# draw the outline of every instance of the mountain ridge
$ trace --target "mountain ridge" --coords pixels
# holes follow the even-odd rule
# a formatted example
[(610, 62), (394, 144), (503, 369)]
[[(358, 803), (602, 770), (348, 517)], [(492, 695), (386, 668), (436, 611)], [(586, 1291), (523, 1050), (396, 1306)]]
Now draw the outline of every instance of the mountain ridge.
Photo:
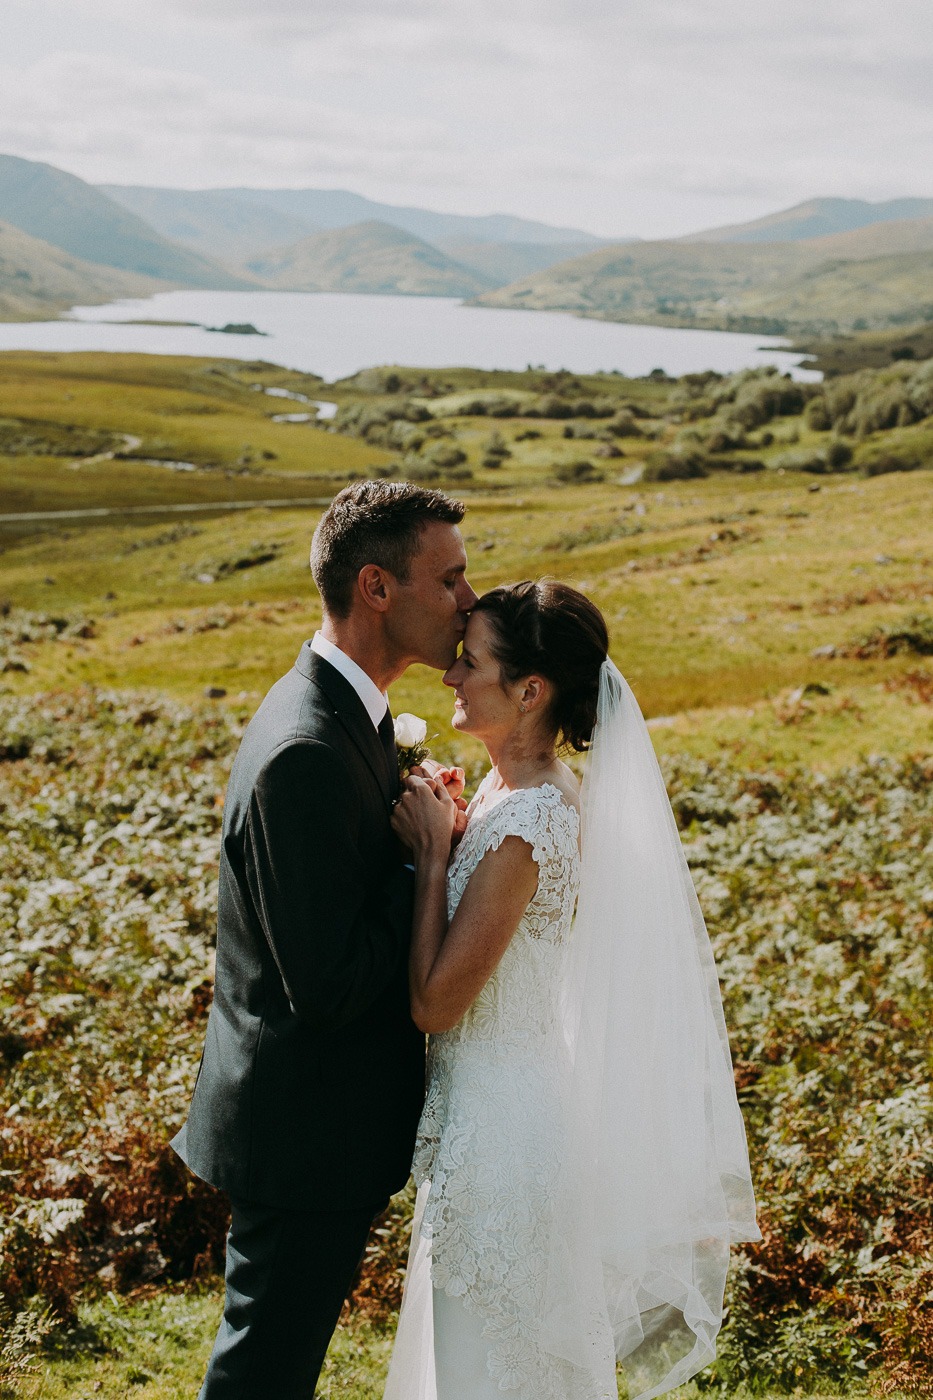
[(678, 240), (684, 242), (765, 242), (804, 241), (823, 236), (846, 233), (878, 223), (895, 222), (933, 216), (933, 199), (907, 197), (888, 201), (875, 202), (835, 197), (816, 197), (801, 203), (741, 224), (723, 226), (687, 235)]
[(0, 154), (0, 219), (84, 262), (116, 268), (182, 286), (236, 289), (250, 285), (213, 261), (169, 241), (137, 217), (86, 182), (51, 165)]
[[(562, 227), (507, 214), (475, 215), (448, 214), (430, 209), (382, 203), (350, 191), (307, 188), (283, 189), (262, 189), (248, 186), (220, 187), (194, 191), (152, 186), (121, 186), (112, 184), (100, 187), (116, 202), (125, 202), (127, 208), (149, 208), (151, 221), (164, 233), (174, 209), (185, 208), (189, 211), (228, 199), (231, 207), (262, 209), (266, 214), (305, 225), (307, 233), (352, 226), (371, 221), (390, 223), (428, 242), (492, 243), (515, 242), (529, 244), (568, 243), (598, 246), (608, 241), (583, 230)], [(276, 246), (273, 239), (265, 248)]]
[(278, 290), (415, 295), (468, 296), (495, 286), (495, 282), (477, 275), (430, 244), (391, 224), (370, 220), (349, 227), (317, 233), (263, 257), (248, 260), (244, 269)]
[(165, 286), (139, 275), (79, 260), (43, 240), (37, 239), (8, 222), (0, 220), (0, 319), (10, 321), (42, 319), (59, 314), (74, 305), (100, 303), (124, 296), (145, 296)]

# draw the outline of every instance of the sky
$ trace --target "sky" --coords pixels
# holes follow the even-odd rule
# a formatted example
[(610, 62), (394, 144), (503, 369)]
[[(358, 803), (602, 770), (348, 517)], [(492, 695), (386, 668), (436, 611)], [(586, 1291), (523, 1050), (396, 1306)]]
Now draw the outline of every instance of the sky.
[(93, 182), (201, 188), (238, 185), (351, 189), (380, 201), (468, 214), (511, 213), (602, 235), (664, 237), (753, 218), (819, 195), (879, 200), (908, 195), (933, 197), (933, 3), (929, 0), (371, 0), (0, 0), (0, 152), (54, 164)]

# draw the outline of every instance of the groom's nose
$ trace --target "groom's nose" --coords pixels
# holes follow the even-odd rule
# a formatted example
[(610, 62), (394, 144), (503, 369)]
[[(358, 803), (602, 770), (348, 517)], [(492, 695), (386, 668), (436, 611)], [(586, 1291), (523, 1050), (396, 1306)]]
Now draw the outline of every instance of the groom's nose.
[(458, 592), (457, 599), (458, 607), (461, 612), (470, 612), (478, 600), (478, 596), (474, 591), (468, 582), (465, 576), (462, 576)]

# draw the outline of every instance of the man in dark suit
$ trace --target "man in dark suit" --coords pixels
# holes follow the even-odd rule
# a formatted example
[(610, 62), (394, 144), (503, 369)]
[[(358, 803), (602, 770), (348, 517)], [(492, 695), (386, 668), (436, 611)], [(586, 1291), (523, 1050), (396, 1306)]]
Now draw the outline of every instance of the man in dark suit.
[(322, 629), (302, 649), (293, 669), (272, 687), (244, 735), (227, 791), (221, 851), (215, 990), (203, 1057), (187, 1122), (172, 1144), (194, 1173), (229, 1194), (225, 1310), (199, 1400), (311, 1400), (324, 1356), (375, 1216), (407, 1178), (424, 1089), (424, 1041), (409, 1017), (406, 964), (412, 907), (412, 879), (388, 823), (399, 783), (385, 690), (415, 661), (444, 670), (453, 662), (475, 595), (466, 580), (460, 502), (408, 484), (361, 481), (338, 494), (314, 532), (310, 565), (325, 608)]

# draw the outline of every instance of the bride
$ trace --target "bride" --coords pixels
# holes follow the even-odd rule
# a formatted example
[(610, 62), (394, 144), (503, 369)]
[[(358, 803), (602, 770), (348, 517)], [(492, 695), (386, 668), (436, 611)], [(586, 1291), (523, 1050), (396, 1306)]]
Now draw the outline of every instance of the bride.
[[(443, 679), (455, 692), (454, 727), (482, 739), (493, 763), (462, 820), (443, 783), (413, 776), (395, 807), (392, 825), (413, 854), (416, 892), (409, 980), (414, 1020), (430, 1036), (427, 1093), (412, 1169), (419, 1188), (408, 1277), (384, 1400), (616, 1400), (616, 1360), (622, 1362), (632, 1400), (650, 1400), (686, 1380), (715, 1355), (730, 1242), (758, 1238), (752, 1188), (712, 953), (647, 730), (632, 693), (610, 659), (603, 615), (583, 594), (558, 582), (523, 582), (484, 594), (471, 614), (461, 655)], [(558, 749), (589, 750), (583, 785), (558, 755)]]

